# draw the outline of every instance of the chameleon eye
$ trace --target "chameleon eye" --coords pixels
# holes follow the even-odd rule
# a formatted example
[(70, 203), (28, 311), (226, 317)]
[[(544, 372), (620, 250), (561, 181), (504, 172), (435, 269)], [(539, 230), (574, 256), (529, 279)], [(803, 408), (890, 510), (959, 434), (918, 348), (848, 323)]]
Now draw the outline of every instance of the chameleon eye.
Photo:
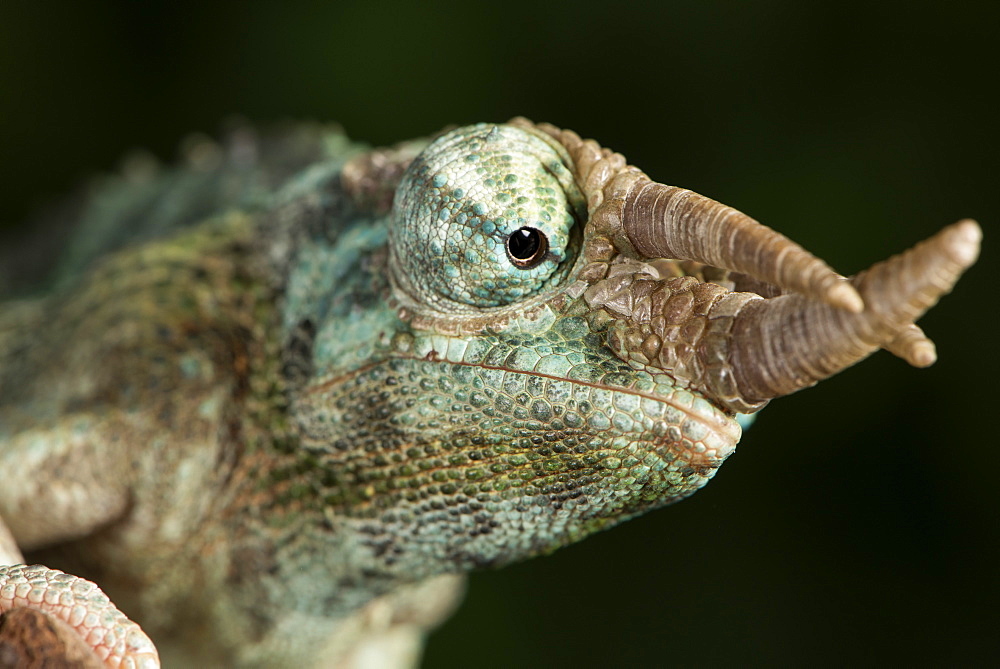
[(525, 226), (520, 228), (507, 237), (506, 250), (509, 258), (516, 267), (524, 269), (529, 269), (539, 264), (545, 257), (548, 251), (548, 239), (542, 232), (535, 228)]
[(507, 125), (482, 124), (460, 128), (435, 139), (409, 166), (395, 194), (389, 238), (392, 276), (397, 289), (422, 304), (453, 313), (513, 305), (559, 287), (571, 269), (576, 255), (580, 222), (587, 220), (586, 204), (571, 170), (572, 161), (562, 145), (543, 133)]

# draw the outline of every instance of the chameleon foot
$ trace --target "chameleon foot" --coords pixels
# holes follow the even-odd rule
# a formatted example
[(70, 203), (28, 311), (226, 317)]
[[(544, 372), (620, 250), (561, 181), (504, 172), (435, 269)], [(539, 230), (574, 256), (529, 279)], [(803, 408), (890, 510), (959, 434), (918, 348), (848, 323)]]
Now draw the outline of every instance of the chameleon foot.
[[(61, 659), (65, 666), (90, 667), (101, 666), (118, 669), (156, 669), (161, 665), (155, 647), (139, 626), (121, 613), (95, 584), (80, 578), (41, 566), (14, 565), (0, 568), (0, 664), (10, 657), (19, 666), (33, 658), (40, 660), (46, 655), (64, 649)], [(44, 614), (44, 620), (20, 610), (27, 609)]]
[(0, 616), (0, 669), (30, 669), (56, 666), (71, 669), (100, 669), (104, 665), (83, 639), (66, 625), (44, 613), (32, 608), (20, 607)]

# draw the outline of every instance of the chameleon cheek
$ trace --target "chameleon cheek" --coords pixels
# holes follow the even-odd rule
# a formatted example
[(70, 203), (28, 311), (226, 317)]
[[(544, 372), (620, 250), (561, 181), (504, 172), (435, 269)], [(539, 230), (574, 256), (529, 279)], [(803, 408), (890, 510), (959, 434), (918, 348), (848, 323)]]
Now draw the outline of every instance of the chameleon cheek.
[[(587, 383), (547, 375), (444, 361), (396, 359), (370, 367), (336, 384), (307, 393), (296, 409), (312, 427), (302, 444), (327, 473), (321, 497), (329, 512), (363, 525), (377, 518), (386, 535), (372, 538), (372, 549), (388, 571), (439, 565), (478, 567), (507, 563), (552, 550), (639, 512), (688, 495), (704, 484), (734, 447), (740, 433), (736, 423), (686, 391), (669, 388), (611, 388), (599, 378)], [(381, 551), (379, 542), (392, 537), (393, 551)]]
[[(440, 442), (452, 446), (450, 451), (435, 450), (429, 461), (424, 452), (414, 451), (415, 459), (407, 464), (412, 471), (433, 471), (439, 478), (386, 512), (385, 522), (407, 521), (393, 532), (410, 537), (404, 550), (422, 554), (431, 551), (434, 562), (478, 568), (509, 563), (553, 550), (640, 512), (686, 497), (704, 485), (734, 448), (740, 432), (735, 423), (681, 390), (669, 399), (639, 398), (634, 394), (552, 379), (539, 382), (535, 376), (506, 372), (506, 393), (488, 400), (484, 393), (468, 395), (469, 404), (487, 418), (475, 434), (457, 427)], [(457, 408), (454, 398), (438, 404)]]

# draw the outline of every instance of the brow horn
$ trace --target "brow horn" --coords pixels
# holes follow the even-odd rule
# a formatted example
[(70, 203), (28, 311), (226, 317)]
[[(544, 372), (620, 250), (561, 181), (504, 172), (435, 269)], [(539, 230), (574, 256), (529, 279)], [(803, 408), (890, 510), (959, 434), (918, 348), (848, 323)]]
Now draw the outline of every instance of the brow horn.
[(852, 285), (823, 262), (784, 236), (739, 211), (691, 191), (653, 182), (640, 170), (627, 164), (624, 157), (574, 133), (545, 123), (535, 124), (521, 116), (509, 121), (513, 125), (550, 136), (564, 146), (572, 160), (578, 183), (586, 196), (595, 231), (612, 239), (619, 252), (630, 246), (643, 259), (663, 258), (694, 261), (748, 275), (786, 291), (803, 293), (855, 314), (864, 308), (863, 301)]
[(855, 288), (826, 264), (786, 237), (737, 210), (689, 190), (656, 183), (641, 175), (631, 186), (622, 203), (622, 227), (633, 247), (643, 258), (664, 258), (692, 260), (743, 273), (770, 283), (787, 291), (804, 294), (853, 313), (859, 312), (865, 307)]

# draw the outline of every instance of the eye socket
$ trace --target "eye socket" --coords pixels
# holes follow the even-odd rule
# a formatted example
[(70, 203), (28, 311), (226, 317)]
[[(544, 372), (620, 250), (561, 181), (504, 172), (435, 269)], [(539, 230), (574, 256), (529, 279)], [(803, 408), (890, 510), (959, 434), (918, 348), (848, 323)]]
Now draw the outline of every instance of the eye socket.
[(520, 228), (509, 235), (506, 241), (506, 250), (509, 258), (516, 267), (523, 269), (529, 269), (538, 265), (545, 257), (548, 251), (548, 239), (542, 232), (535, 228), (525, 226)]

